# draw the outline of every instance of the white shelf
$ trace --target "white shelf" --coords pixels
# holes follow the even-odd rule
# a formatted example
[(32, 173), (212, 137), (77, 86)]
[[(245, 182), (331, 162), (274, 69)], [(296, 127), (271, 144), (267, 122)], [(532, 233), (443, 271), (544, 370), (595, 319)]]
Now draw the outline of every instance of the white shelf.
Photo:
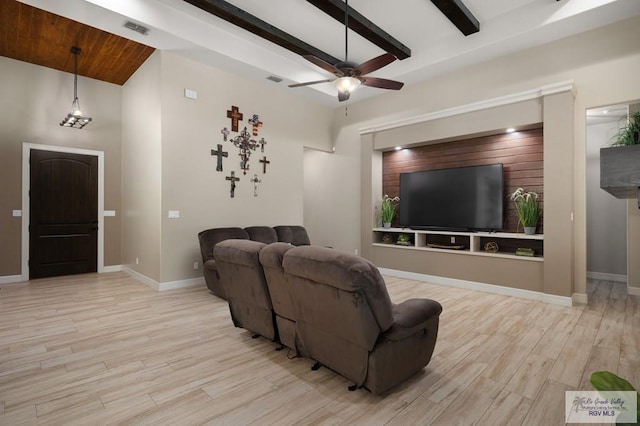
[[(458, 255), (466, 255), (534, 261), (543, 262), (543, 256), (518, 256), (510, 252), (504, 252), (490, 253), (485, 251), (481, 246), (481, 238), (492, 238), (506, 240), (525, 240), (544, 241), (544, 235), (540, 234), (528, 235), (521, 233), (485, 232), (466, 232), (446, 231), (416, 230), (400, 228), (373, 228), (373, 245), (377, 247), (394, 248), (408, 250), (416, 250), (430, 252), (448, 253)], [(465, 249), (451, 249), (427, 247), (428, 235), (451, 237), (451, 244), (465, 245)], [(382, 243), (382, 236), (385, 234), (402, 234), (409, 234), (414, 244), (407, 246), (403, 245)], [(455, 241), (460, 237), (463, 241)]]

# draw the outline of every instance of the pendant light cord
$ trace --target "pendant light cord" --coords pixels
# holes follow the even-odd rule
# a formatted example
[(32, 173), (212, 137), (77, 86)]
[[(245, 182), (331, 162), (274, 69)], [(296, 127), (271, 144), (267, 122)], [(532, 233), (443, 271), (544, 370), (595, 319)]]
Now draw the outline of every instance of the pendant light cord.
[(77, 88), (78, 68), (78, 58), (79, 52), (74, 52), (75, 60), (75, 64), (74, 83), (74, 101), (76, 101), (78, 99), (77, 94)]

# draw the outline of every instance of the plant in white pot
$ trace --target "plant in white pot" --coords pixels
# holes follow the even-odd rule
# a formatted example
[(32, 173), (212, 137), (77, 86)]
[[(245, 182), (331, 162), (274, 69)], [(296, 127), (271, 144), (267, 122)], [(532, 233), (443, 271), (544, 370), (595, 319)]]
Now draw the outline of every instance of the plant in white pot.
[(392, 198), (385, 194), (383, 197), (381, 205), (381, 217), (384, 228), (390, 228), (392, 220), (395, 215), (398, 204), (400, 199), (397, 196)]
[(542, 212), (539, 202), (539, 197), (537, 193), (524, 191), (523, 188), (519, 188), (511, 194), (510, 198), (514, 203), (519, 222), (523, 226), (525, 234), (530, 235), (536, 234), (535, 233), (537, 225)]

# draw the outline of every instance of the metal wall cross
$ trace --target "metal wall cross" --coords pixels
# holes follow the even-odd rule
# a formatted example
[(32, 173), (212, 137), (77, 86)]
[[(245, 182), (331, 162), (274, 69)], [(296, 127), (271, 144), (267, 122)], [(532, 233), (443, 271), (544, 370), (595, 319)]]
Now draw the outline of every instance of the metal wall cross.
[(254, 197), (257, 197), (258, 195), (257, 188), (258, 190), (258, 183), (261, 183), (261, 179), (258, 179), (257, 174), (254, 174), (254, 176), (250, 181), (254, 183)]
[(223, 157), (228, 157), (228, 152), (223, 152), (222, 150), (222, 146), (221, 144), (217, 144), (217, 150), (211, 150), (211, 155), (213, 156), (217, 156), (217, 164), (216, 171), (223, 171), (223, 167), (222, 160)]
[(237, 177), (236, 178), (234, 170), (233, 172), (232, 170), (230, 176), (226, 176), (225, 179), (229, 181), (230, 181), (231, 186), (230, 187), (230, 197), (234, 199), (236, 184), (236, 182), (240, 180), (241, 179)]
[(267, 164), (270, 164), (270, 161), (268, 161), (266, 156), (264, 156), (263, 159), (259, 160), (260, 163), (263, 163), (263, 174), (266, 174), (266, 170)]

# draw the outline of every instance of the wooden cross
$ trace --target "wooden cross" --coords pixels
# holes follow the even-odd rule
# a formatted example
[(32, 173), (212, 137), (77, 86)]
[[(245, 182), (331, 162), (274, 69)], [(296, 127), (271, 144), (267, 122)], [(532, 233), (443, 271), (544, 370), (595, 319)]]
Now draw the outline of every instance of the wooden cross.
[(263, 138), (262, 137), (258, 143), (261, 145), (261, 152), (264, 152), (264, 147), (267, 143), (267, 141)]
[(252, 118), (248, 121), (252, 126), (252, 135), (254, 136), (258, 136), (258, 129), (263, 126), (263, 122), (259, 121), (259, 117), (257, 114), (253, 114)]
[(222, 150), (222, 146), (221, 144), (217, 144), (217, 150), (211, 150), (211, 155), (213, 156), (217, 156), (217, 164), (216, 171), (223, 171), (222, 158), (224, 157), (228, 157), (228, 152), (223, 152)]
[(259, 160), (260, 163), (263, 163), (263, 174), (266, 174), (266, 170), (267, 164), (270, 164), (270, 161), (268, 161), (266, 156), (264, 156), (263, 159)]
[(258, 185), (258, 183), (261, 183), (261, 179), (258, 179), (257, 174), (254, 174), (254, 176), (250, 181), (254, 183), (254, 197), (257, 197), (258, 195), (257, 191)]
[(240, 180), (240, 178), (236, 177), (235, 176), (235, 172), (233, 171), (232, 170), (230, 176), (225, 177), (226, 180), (230, 181), (231, 185), (230, 190), (230, 197), (234, 199), (236, 184), (236, 182)]
[(232, 123), (231, 127), (232, 131), (237, 132), (238, 130), (238, 122), (243, 120), (243, 114), (239, 112), (239, 108), (235, 106), (231, 106), (231, 110), (227, 110), (227, 118), (230, 118)]
[(226, 141), (228, 140), (228, 136), (230, 133), (230, 132), (225, 126), (221, 131), (221, 132), (223, 135), (223, 140)]

